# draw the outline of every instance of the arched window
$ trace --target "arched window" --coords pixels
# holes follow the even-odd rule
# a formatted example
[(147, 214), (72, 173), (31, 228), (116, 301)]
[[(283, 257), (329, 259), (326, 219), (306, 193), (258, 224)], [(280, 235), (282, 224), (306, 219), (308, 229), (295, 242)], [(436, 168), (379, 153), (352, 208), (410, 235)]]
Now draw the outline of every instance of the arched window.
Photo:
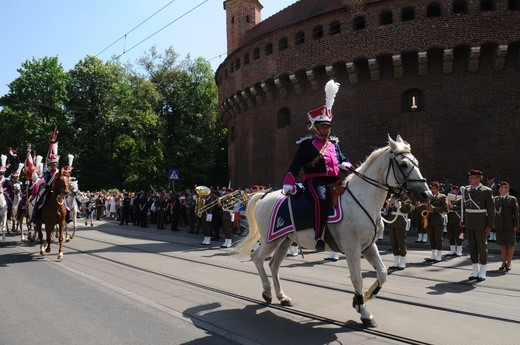
[(456, 15), (466, 14), (467, 12), (467, 2), (464, 0), (455, 0), (453, 3), (453, 13)]
[(313, 39), (321, 39), (323, 36), (323, 26), (319, 25), (320, 26), (315, 26), (312, 30), (312, 35)]
[(245, 65), (249, 64), (250, 60), (250, 58), (249, 53), (246, 53), (244, 57), (244, 65)]
[(332, 21), (334, 22), (330, 23), (329, 31), (329, 35), (333, 35), (338, 34), (341, 32), (341, 27), (339, 22), (337, 21)]
[(480, 10), (483, 11), (491, 11), (495, 10), (495, 6), (494, 1), (488, 0), (482, 0), (480, 3)]
[(296, 45), (303, 44), (305, 41), (305, 33), (302, 31), (300, 31), (296, 33), (295, 38), (295, 43)]
[(392, 16), (392, 12), (390, 10), (386, 10), (382, 12), (381, 12), (379, 16), (379, 24), (382, 25), (387, 25), (392, 24), (393, 20)]
[(417, 89), (411, 89), (404, 91), (401, 95), (401, 112), (404, 113), (419, 112), (424, 111), (424, 105), (423, 94), (421, 90)]
[(516, 10), (516, 11), (520, 10), (520, 0), (509, 0), (508, 5), (508, 9), (511, 10)]
[(253, 58), (254, 60), (258, 60), (260, 57), (260, 52), (259, 48), (255, 48), (253, 52)]
[(267, 56), (272, 54), (273, 52), (273, 47), (272, 43), (268, 43), (265, 47), (265, 55)]
[(277, 127), (279, 128), (283, 128), (287, 127), (291, 125), (290, 110), (287, 108), (283, 108), (279, 110), (277, 116)]
[(354, 17), (353, 26), (353, 30), (355, 31), (365, 29), (365, 17), (363, 16), (359, 16), (355, 18)]
[(279, 40), (279, 46), (278, 44), (279, 51), (283, 51), (287, 49), (288, 47), (288, 41), (286, 37), (284, 37)]
[(238, 70), (240, 69), (241, 65), (240, 59), (238, 59), (240, 58), (236, 59), (235, 64), (235, 69)]
[(440, 4), (435, 2), (436, 3), (432, 3), (427, 6), (427, 17), (429, 18), (436, 17), (440, 17), (442, 13)]
[(415, 10), (414, 8), (410, 6), (411, 7), (406, 7), (401, 10), (401, 21), (410, 21), (415, 19)]

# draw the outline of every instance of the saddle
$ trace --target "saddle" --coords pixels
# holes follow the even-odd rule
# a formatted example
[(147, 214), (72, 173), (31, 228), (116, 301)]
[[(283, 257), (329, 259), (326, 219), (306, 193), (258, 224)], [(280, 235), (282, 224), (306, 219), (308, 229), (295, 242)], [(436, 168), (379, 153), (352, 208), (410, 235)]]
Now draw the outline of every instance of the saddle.
[(342, 179), (339, 179), (334, 182), (327, 185), (326, 186), (331, 205), (335, 208), (338, 207), (339, 197), (345, 192), (346, 188), (342, 183)]

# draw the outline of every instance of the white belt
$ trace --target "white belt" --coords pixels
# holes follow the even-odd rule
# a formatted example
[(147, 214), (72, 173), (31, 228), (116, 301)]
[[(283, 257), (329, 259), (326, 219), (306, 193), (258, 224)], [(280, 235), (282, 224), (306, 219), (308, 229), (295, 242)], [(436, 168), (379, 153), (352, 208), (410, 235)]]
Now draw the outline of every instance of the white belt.
[(470, 213), (486, 213), (487, 211), (488, 210), (480, 209), (466, 209), (465, 212)]

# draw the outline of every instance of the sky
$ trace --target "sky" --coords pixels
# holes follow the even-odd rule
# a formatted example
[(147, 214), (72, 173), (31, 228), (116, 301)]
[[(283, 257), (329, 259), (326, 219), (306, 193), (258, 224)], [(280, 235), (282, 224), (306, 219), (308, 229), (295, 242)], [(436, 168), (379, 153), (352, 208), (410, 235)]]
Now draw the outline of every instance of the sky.
[[(7, 85), (19, 76), (18, 70), (22, 63), (33, 58), (56, 57), (66, 71), (72, 69), (77, 63), (88, 55), (96, 56), (106, 62), (121, 54), (120, 61), (133, 63), (154, 45), (160, 52), (171, 46), (179, 56), (180, 61), (189, 54), (192, 59), (202, 57), (210, 61), (214, 71), (226, 57), (227, 47), (225, 22), (226, 18), (222, 0), (43, 0), (0, 0), (0, 96), (5, 95), (9, 90)], [(261, 15), (262, 21), (298, 0), (259, 0), (263, 7)]]

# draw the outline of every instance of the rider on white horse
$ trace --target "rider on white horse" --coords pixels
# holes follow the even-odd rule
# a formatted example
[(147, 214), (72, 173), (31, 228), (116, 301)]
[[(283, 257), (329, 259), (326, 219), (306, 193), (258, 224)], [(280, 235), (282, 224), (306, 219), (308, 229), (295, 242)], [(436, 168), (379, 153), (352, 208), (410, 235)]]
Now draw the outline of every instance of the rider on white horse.
[(330, 137), (332, 114), (331, 110), (335, 96), (339, 89), (339, 84), (331, 80), (325, 86), (326, 100), (325, 105), (308, 112), (308, 118), (310, 122), (309, 130), (313, 130), (313, 134), (297, 141), (299, 148), (289, 168), (283, 184), (283, 190), (284, 194), (296, 194), (295, 178), (303, 168), (305, 192), (314, 200), (315, 208), (314, 216), (315, 249), (322, 252), (325, 248), (325, 243), (322, 238), (325, 224), (331, 205), (326, 186), (337, 181), (339, 177), (340, 169), (347, 170), (353, 166), (341, 151), (338, 144), (339, 140), (334, 137)]

